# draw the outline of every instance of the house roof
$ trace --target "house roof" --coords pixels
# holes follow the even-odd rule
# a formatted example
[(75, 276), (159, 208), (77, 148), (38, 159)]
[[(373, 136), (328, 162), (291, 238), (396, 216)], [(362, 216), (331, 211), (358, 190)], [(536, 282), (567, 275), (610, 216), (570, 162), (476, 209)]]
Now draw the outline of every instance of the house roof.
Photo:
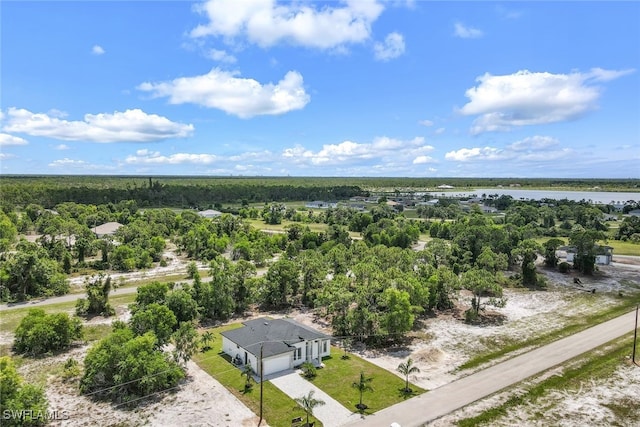
[(244, 327), (222, 332), (223, 336), (240, 346), (255, 356), (259, 356), (261, 345), (263, 348), (263, 357), (267, 357), (285, 353), (292, 351), (293, 344), (310, 340), (330, 338), (328, 336), (315, 330), (290, 319), (271, 319), (265, 317), (243, 322)]
[(117, 222), (109, 222), (98, 226), (91, 229), (98, 236), (114, 234), (119, 228), (123, 226), (123, 225)]
[(219, 211), (211, 209), (207, 209), (209, 210), (206, 210), (198, 212), (198, 216), (199, 215), (206, 218), (210, 217), (214, 217), (222, 215), (223, 214)]

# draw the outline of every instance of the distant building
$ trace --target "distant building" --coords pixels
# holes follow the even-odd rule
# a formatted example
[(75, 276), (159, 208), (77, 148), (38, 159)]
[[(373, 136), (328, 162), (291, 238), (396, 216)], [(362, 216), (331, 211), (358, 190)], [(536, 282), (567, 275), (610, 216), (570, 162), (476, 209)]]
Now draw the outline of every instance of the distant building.
[(435, 206), (439, 203), (439, 199), (432, 199), (430, 200), (416, 203), (417, 206)]
[(456, 187), (450, 185), (444, 184), (438, 186), (435, 188), (442, 189), (452, 189)]
[[(596, 255), (595, 264), (602, 265), (609, 265), (612, 261), (613, 247), (600, 245), (595, 245), (595, 251)], [(566, 262), (574, 262), (577, 251), (575, 247), (567, 246), (569, 247), (561, 247), (557, 249), (566, 251)]]
[(497, 213), (498, 211), (499, 210), (494, 207), (485, 205), (479, 205), (480, 208), (483, 213)]
[(123, 226), (123, 225), (117, 222), (109, 222), (95, 227), (90, 230), (99, 238), (103, 237), (107, 235), (114, 235), (119, 228)]
[(306, 202), (305, 207), (309, 208), (322, 209), (335, 208), (339, 205), (338, 204), (337, 202), (318, 201), (314, 201), (310, 202)]
[(198, 212), (198, 215), (204, 218), (215, 218), (221, 216), (222, 214), (221, 212), (216, 210), (211, 209), (207, 209), (209, 210), (206, 210)]

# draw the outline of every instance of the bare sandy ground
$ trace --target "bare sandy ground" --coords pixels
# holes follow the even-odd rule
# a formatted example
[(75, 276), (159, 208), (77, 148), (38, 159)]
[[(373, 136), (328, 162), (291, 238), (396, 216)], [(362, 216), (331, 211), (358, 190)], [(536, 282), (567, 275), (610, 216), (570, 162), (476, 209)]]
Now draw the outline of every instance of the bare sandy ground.
[[(96, 401), (78, 394), (77, 381), (66, 382), (50, 374), (46, 390), (50, 411), (56, 411), (60, 414), (67, 414), (69, 419), (53, 421), (50, 426), (138, 426), (142, 425), (165, 426), (202, 426), (229, 427), (257, 425), (257, 417), (251, 411), (220, 384), (202, 370), (194, 362), (188, 362), (187, 367), (187, 378), (176, 388), (151, 397), (132, 410), (106, 402)], [(33, 375), (33, 371), (42, 372), (51, 369), (54, 373), (67, 358), (72, 357), (81, 361), (89, 348), (85, 346), (59, 357), (43, 359), (41, 363), (29, 364), (29, 372), (23, 372), (23, 375)]]
[[(210, 426), (221, 427), (256, 426), (258, 420), (257, 416), (218, 382), (191, 361), (187, 363), (187, 377), (178, 387), (151, 397), (132, 410), (106, 402), (98, 401), (79, 395), (78, 380), (65, 381), (61, 379), (62, 366), (70, 357), (81, 363), (91, 345), (83, 345), (57, 356), (35, 359), (27, 358), (18, 371), (31, 383), (46, 383), (46, 395), (49, 401), (49, 411), (57, 411), (62, 419), (51, 421), (50, 426), (136, 426), (147, 425), (172, 427), (177, 426)], [(126, 306), (118, 306), (116, 317), (105, 318), (97, 316), (84, 324), (88, 326), (109, 324), (116, 319), (127, 321), (131, 316)], [(13, 334), (3, 334), (3, 341), (12, 342)]]

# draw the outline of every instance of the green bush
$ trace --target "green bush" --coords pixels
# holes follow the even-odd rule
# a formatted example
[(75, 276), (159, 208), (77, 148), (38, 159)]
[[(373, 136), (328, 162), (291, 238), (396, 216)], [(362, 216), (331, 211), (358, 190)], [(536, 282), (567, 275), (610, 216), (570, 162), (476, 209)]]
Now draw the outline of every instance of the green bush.
[(311, 379), (316, 377), (317, 375), (316, 368), (313, 363), (309, 362), (304, 362), (301, 366), (301, 368), (303, 372), (303, 376), (308, 379)]
[(570, 268), (570, 264), (569, 264), (566, 262), (562, 262), (558, 265), (558, 269), (560, 273), (564, 273), (565, 274), (569, 272)]
[(14, 348), (16, 352), (37, 355), (43, 354), (68, 348), (74, 340), (81, 339), (83, 334), (81, 321), (77, 318), (72, 318), (66, 313), (47, 314), (41, 309), (31, 309), (25, 318), (23, 318), (15, 332)]
[(63, 370), (62, 377), (65, 380), (70, 380), (79, 377), (81, 373), (81, 368), (79, 362), (73, 358), (69, 358), (65, 363)]
[[(2, 417), (1, 426), (35, 426), (42, 425), (46, 422), (42, 414), (46, 414), (48, 407), (48, 403), (43, 389), (34, 385), (23, 383), (23, 379), (18, 375), (14, 363), (9, 356), (0, 357), (0, 416)], [(21, 419), (11, 417), (11, 413), (18, 413), (25, 416)]]
[(153, 332), (149, 332), (141, 336), (134, 336), (132, 329), (120, 327), (91, 348), (88, 352), (84, 362), (85, 371), (80, 383), (80, 389), (82, 393), (90, 393), (95, 397), (101, 399), (108, 399), (118, 403), (126, 403), (144, 396), (174, 387), (185, 376), (184, 371), (179, 365), (171, 360), (168, 355), (157, 349), (157, 341)]

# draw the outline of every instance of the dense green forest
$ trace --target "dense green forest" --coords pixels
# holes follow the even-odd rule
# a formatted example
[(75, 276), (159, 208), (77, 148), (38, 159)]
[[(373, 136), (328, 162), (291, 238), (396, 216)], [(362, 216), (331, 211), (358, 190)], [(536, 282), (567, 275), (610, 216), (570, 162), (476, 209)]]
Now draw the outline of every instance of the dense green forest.
[(605, 191), (637, 191), (640, 187), (640, 180), (624, 179), (594, 179), (586, 180), (564, 179), (466, 178), (344, 178), (323, 177), (319, 178), (289, 177), (176, 177), (169, 176), (153, 177), (123, 176), (22, 176), (2, 175), (0, 179), (0, 195), (3, 204), (27, 206), (30, 202), (49, 208), (67, 201), (88, 204), (116, 203), (122, 200), (134, 200), (142, 207), (204, 207), (218, 203), (262, 202), (304, 200), (340, 200), (355, 196), (363, 196), (374, 190), (412, 189), (416, 191), (443, 185), (452, 185), (459, 189), (516, 185), (526, 188), (569, 189), (589, 189), (598, 188)]

